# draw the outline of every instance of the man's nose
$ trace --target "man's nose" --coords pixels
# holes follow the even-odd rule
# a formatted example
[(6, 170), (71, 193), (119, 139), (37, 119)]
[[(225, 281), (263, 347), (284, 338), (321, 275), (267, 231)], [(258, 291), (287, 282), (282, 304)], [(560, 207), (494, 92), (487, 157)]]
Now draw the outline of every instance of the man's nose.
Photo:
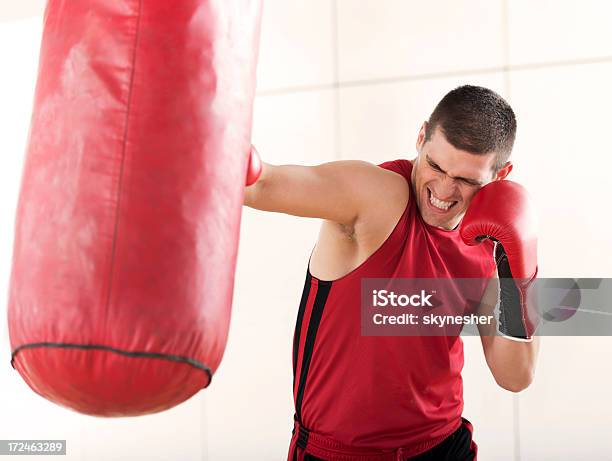
[(456, 194), (457, 186), (457, 182), (453, 179), (446, 175), (445, 174), (436, 191), (437, 196), (440, 200), (447, 201), (451, 200)]

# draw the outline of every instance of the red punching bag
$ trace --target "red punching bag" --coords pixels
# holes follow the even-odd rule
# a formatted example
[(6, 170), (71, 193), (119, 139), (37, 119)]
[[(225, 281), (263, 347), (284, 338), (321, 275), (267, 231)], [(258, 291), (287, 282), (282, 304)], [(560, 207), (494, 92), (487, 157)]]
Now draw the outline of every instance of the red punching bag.
[(209, 384), (222, 358), (228, 332), (243, 193), (248, 164), (261, 5), (257, 0), (49, 0), (46, 8), (38, 79), (17, 215), (8, 314), (13, 366), (35, 392), (54, 402), (83, 413), (105, 416), (127, 416), (163, 411), (184, 401)]

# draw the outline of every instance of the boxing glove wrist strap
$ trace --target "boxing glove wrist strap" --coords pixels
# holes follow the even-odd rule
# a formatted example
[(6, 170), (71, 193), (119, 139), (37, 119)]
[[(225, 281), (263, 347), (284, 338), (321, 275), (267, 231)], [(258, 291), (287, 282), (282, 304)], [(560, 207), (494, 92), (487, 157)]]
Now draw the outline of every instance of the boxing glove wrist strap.
[(530, 280), (516, 279), (513, 277), (507, 255), (501, 243), (496, 240), (495, 249), (495, 259), (499, 281), (500, 294), (499, 301), (498, 332), (502, 335), (511, 339), (526, 341), (531, 341), (537, 327), (534, 316), (530, 314), (527, 302), (529, 288), (536, 277), (537, 270)]

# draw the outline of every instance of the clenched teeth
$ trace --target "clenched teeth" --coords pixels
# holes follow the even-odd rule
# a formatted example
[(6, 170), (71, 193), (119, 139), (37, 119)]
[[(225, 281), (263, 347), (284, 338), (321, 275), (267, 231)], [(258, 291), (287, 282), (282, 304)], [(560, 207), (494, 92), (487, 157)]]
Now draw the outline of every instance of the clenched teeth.
[(440, 200), (435, 197), (434, 196), (432, 192), (430, 190), (430, 203), (434, 206), (440, 209), (448, 210), (455, 202), (448, 202)]

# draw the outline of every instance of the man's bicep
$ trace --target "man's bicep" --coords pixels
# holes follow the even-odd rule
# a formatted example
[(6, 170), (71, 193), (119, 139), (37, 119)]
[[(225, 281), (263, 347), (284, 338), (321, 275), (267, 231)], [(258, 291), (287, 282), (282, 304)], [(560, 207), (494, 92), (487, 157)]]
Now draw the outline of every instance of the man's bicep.
[(389, 188), (387, 171), (373, 164), (363, 161), (348, 160), (331, 162), (311, 167), (302, 167), (294, 172), (291, 178), (287, 178), (286, 193), (282, 194), (292, 214), (307, 217), (312, 217), (324, 219), (341, 224), (354, 225), (359, 216), (365, 213), (371, 208), (381, 205), (380, 201), (384, 199), (385, 188)]

